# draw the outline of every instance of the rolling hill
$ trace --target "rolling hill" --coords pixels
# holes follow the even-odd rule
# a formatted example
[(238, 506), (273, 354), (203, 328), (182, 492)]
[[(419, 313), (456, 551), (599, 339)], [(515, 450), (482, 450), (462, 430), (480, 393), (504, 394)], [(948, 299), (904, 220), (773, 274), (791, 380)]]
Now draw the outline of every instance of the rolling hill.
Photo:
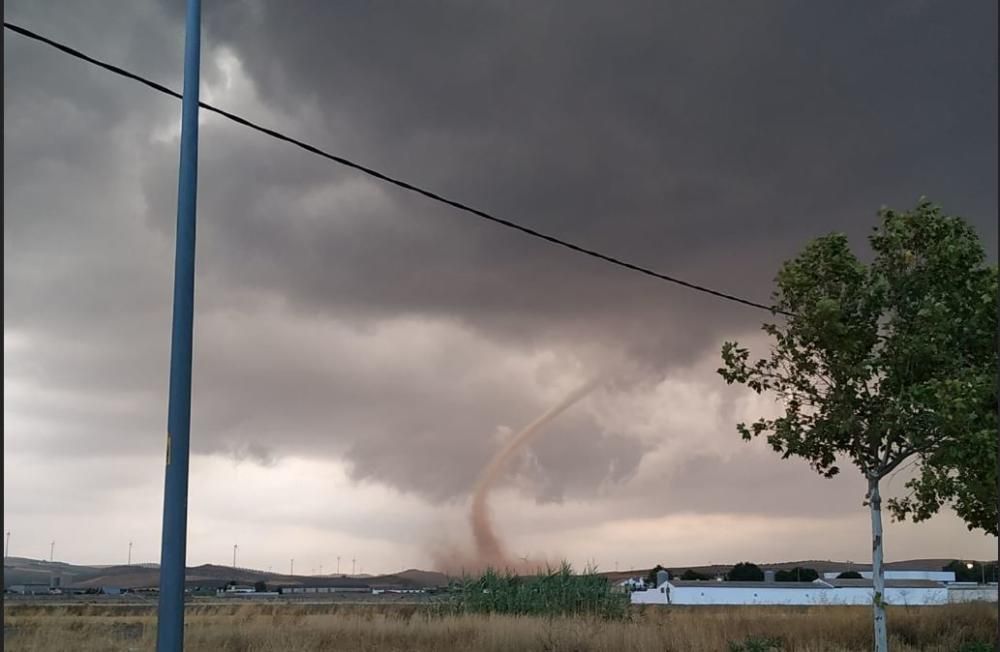
[[(337, 575), (292, 575), (210, 564), (187, 568), (186, 581), (187, 586), (221, 587), (232, 581), (242, 584), (252, 584), (262, 581), (272, 586), (299, 586), (312, 587), (359, 586), (416, 588), (442, 586), (448, 583), (448, 576), (440, 572), (409, 569), (392, 574), (359, 576)], [(126, 588), (143, 588), (156, 587), (159, 582), (159, 570), (157, 564), (142, 564), (111, 566), (89, 566), (16, 557), (10, 557), (4, 561), (4, 588), (18, 584), (49, 584), (52, 577), (59, 577), (61, 586), (69, 588), (97, 588), (107, 586)], [(870, 564), (822, 560), (791, 561), (759, 564), (763, 569), (786, 570), (798, 566), (812, 568), (819, 572), (870, 569)], [(952, 560), (947, 558), (906, 560), (886, 563), (886, 568), (896, 570), (939, 569)], [(679, 575), (689, 569), (710, 576), (726, 573), (732, 565), (717, 565), (696, 566), (667, 566), (672, 575)], [(600, 573), (614, 581), (646, 575), (650, 569), (634, 569), (625, 571)]]

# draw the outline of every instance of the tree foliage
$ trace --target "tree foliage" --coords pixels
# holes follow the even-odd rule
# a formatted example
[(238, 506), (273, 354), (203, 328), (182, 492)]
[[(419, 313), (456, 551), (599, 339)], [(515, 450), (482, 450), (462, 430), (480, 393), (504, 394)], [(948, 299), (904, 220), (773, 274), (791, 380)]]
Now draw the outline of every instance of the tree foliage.
[(680, 577), (681, 580), (690, 581), (706, 581), (712, 579), (710, 576), (700, 573), (691, 569), (687, 569)]
[(762, 329), (775, 340), (769, 357), (751, 363), (749, 350), (729, 341), (723, 347), (720, 373), (727, 382), (745, 384), (757, 393), (775, 393), (783, 407), (783, 415), (736, 426), (745, 440), (762, 435), (782, 458), (801, 457), (826, 478), (839, 473), (842, 460), (848, 460), (870, 481), (876, 482), (911, 458), (919, 462), (915, 478), (906, 483), (907, 494), (888, 503), (894, 517), (924, 521), (948, 503), (969, 526), (997, 535), (997, 476), (996, 453), (997, 407), (997, 268), (988, 266), (978, 236), (962, 219), (944, 215), (937, 206), (922, 200), (912, 212), (880, 211), (881, 223), (869, 239), (875, 257), (866, 265), (852, 253), (846, 235), (834, 234), (816, 239), (778, 272), (775, 311), (788, 315), (783, 324), (765, 324)]
[(649, 571), (644, 579), (647, 587), (657, 587), (657, 575), (659, 571), (664, 571), (668, 570), (663, 566), (658, 563), (654, 568)]
[(997, 582), (997, 564), (993, 562), (986, 564), (982, 564), (979, 562), (966, 562), (958, 560), (953, 560), (943, 567), (942, 570), (955, 572), (956, 581), (963, 582), (979, 582), (985, 579), (988, 582)]
[(820, 577), (815, 569), (803, 567), (796, 567), (790, 570), (780, 570), (775, 573), (775, 580), (787, 582), (812, 582)]
[(735, 565), (726, 575), (726, 579), (730, 581), (764, 581), (764, 573), (757, 565), (750, 562), (742, 562)]
[(855, 571), (844, 571), (837, 575), (837, 579), (863, 579), (863, 576), (859, 572)]

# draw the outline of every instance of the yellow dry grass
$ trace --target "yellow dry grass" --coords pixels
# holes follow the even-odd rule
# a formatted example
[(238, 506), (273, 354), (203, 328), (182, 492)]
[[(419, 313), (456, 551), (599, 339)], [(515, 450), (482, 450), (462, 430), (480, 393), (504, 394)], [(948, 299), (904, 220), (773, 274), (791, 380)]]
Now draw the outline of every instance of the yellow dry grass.
[[(870, 610), (856, 607), (787, 608), (783, 607), (650, 607), (634, 609), (626, 622), (610, 622), (584, 618), (548, 618), (474, 615), (436, 616), (420, 605), (267, 604), (190, 605), (186, 614), (186, 650), (222, 652), (414, 651), (481, 650), (488, 652), (539, 651), (612, 652), (716, 652), (729, 650), (729, 641), (742, 641), (752, 636), (778, 638), (783, 650), (807, 652), (862, 651), (871, 649)], [(108, 605), (53, 606), (5, 604), (5, 649), (24, 652), (153, 650), (155, 646), (155, 615), (152, 608)], [(891, 609), (889, 619), (893, 652), (956, 652), (971, 643), (987, 644), (991, 650), (997, 641), (997, 611), (995, 605), (969, 604), (937, 607)]]

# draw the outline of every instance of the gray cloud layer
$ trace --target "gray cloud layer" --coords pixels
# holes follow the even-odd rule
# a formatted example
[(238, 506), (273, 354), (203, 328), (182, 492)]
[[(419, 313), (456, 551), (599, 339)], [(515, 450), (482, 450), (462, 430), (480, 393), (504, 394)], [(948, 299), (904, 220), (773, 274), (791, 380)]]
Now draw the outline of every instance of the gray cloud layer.
[[(862, 5), (594, 3), (512, 5), (508, 3), (363, 4), (218, 2), (206, 4), (203, 82), (220, 104), (396, 175), (526, 224), (697, 282), (766, 301), (775, 269), (810, 237), (840, 229), (861, 240), (880, 205), (907, 206), (924, 193), (975, 223), (996, 256), (996, 3)], [(439, 501), (463, 496), (496, 446), (497, 428), (519, 428), (545, 409), (561, 385), (623, 359), (712, 388), (710, 363), (695, 377), (685, 370), (717, 349), (722, 337), (751, 333), (764, 315), (574, 256), (391, 188), (219, 120), (207, 119), (202, 130), (194, 450), (272, 462), (286, 455), (343, 457), (355, 474)], [(176, 103), (12, 35), (5, 35), (5, 378), (14, 394), (4, 409), (20, 426), (10, 445), (39, 456), (144, 454), (162, 449), (176, 177)], [(623, 483), (668, 439), (692, 442), (672, 462), (683, 468), (661, 479), (692, 509), (779, 512), (806, 508), (758, 500), (787, 477), (741, 467), (675, 424), (646, 437), (628, 414), (617, 424), (585, 411), (566, 415), (521, 464), (517, 482), (542, 501), (593, 495), (604, 482)], [(121, 3), (96, 14), (85, 4), (9, 2), (8, 18), (179, 88), (181, 3)], [(705, 435), (738, 446), (730, 419)], [(738, 505), (724, 499), (722, 487), (747, 485)], [(610, 394), (652, 396), (649, 382)], [(647, 497), (647, 510), (671, 509)], [(723, 413), (738, 394), (724, 393)]]

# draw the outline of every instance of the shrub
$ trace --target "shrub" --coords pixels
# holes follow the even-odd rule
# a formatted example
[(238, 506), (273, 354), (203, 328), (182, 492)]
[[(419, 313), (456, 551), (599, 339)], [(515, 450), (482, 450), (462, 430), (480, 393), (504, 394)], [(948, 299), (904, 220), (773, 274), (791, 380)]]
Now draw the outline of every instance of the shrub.
[(624, 618), (627, 613), (628, 599), (626, 594), (614, 592), (609, 581), (589, 568), (581, 575), (573, 574), (571, 566), (564, 561), (558, 569), (547, 568), (527, 577), (515, 575), (509, 570), (502, 572), (489, 568), (478, 578), (466, 577), (451, 585), (448, 600), (442, 603), (446, 610), (459, 613), (491, 613), (517, 615), (578, 615), (587, 614), (612, 619)]
[(758, 566), (750, 562), (742, 562), (735, 565), (726, 576), (726, 579), (730, 581), (764, 581), (764, 573)]
[(994, 645), (984, 642), (969, 642), (964, 644), (959, 648), (958, 652), (993, 652), (997, 649)]
[[(996, 581), (997, 573), (997, 565), (995, 562), (984, 565), (978, 562), (963, 562), (958, 560), (953, 560), (943, 567), (942, 570), (955, 572), (956, 580), (962, 582), (979, 582), (984, 579), (989, 582)], [(969, 563), (972, 563), (972, 568), (967, 567)]]
[(773, 652), (782, 650), (782, 643), (780, 639), (776, 638), (749, 636), (741, 642), (729, 641), (729, 652)]
[(819, 578), (818, 572), (811, 568), (797, 567), (790, 570), (783, 570), (776, 572), (775, 577), (775, 581), (800, 582), (811, 582)]

